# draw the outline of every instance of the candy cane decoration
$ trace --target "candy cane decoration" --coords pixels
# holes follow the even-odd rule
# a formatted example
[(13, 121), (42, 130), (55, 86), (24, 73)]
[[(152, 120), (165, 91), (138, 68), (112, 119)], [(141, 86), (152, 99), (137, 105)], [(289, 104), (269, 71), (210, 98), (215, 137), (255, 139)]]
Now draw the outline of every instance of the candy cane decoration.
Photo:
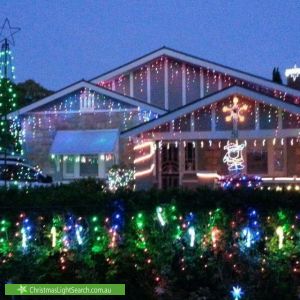
[(75, 228), (76, 238), (79, 245), (82, 245), (83, 241), (81, 235), (82, 230), (83, 230), (82, 226), (81, 226), (77, 224), (76, 223)]
[(57, 243), (56, 239), (57, 235), (56, 227), (54, 226), (52, 226), (50, 233), (52, 241), (52, 246), (53, 248), (56, 247), (56, 241)]
[(162, 211), (163, 211), (162, 207), (157, 207), (156, 209), (157, 217), (161, 225), (161, 226), (165, 226), (166, 223), (162, 215)]
[(215, 227), (212, 229), (211, 236), (212, 242), (213, 244), (213, 248), (216, 248), (217, 246), (217, 241), (219, 237), (220, 231), (217, 227)]
[(276, 234), (277, 234), (279, 239), (278, 244), (278, 249), (282, 249), (283, 246), (284, 234), (282, 226), (278, 226), (276, 230)]
[(25, 250), (27, 247), (27, 236), (25, 228), (24, 227), (21, 229), (22, 239), (22, 248)]
[(188, 232), (188, 233), (190, 236), (190, 247), (194, 247), (195, 241), (195, 229), (193, 226), (189, 227)]

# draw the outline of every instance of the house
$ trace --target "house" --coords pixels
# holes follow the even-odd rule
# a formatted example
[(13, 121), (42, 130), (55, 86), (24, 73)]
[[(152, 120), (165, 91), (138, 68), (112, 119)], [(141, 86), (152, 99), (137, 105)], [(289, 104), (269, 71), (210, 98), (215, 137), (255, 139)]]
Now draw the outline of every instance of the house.
[(60, 90), (54, 94), (17, 111), (21, 120), (24, 137), (24, 149), (26, 158), (33, 164), (37, 164), (47, 173), (51, 174), (55, 180), (69, 180), (91, 176), (105, 178), (108, 170), (112, 165), (122, 163), (134, 167), (137, 185), (141, 187), (157, 186), (161, 188), (180, 186), (193, 187), (213, 180), (238, 168), (245, 173), (263, 176), (264, 181), (277, 182), (297, 181), (300, 174), (300, 150), (299, 135), (300, 91), (281, 84), (168, 48), (163, 47), (146, 55), (88, 81), (82, 80)]

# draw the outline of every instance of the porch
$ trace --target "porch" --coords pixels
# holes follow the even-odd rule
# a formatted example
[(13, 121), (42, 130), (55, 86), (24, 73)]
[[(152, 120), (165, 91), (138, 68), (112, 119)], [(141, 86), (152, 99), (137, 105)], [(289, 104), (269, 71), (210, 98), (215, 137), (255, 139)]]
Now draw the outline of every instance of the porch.
[[(215, 140), (200, 139), (196, 140), (175, 140), (153, 141), (155, 152), (152, 157), (148, 162), (149, 166), (154, 164), (153, 173), (149, 168), (149, 176), (145, 175), (147, 181), (151, 175), (153, 184), (162, 189), (181, 186), (193, 188), (202, 184), (213, 185), (216, 180), (219, 176), (229, 174), (228, 165), (224, 160), (227, 150), (223, 148), (231, 141), (226, 139)], [(297, 138), (270, 138), (266, 139), (249, 139), (234, 141), (245, 146), (241, 152), (243, 168), (240, 172), (250, 175), (257, 175), (262, 177), (267, 182), (279, 182), (279, 180), (286, 182), (292, 181), (300, 175), (300, 144)], [(145, 151), (144, 155), (149, 156), (149, 152)], [(144, 178), (138, 178), (141, 182)]]

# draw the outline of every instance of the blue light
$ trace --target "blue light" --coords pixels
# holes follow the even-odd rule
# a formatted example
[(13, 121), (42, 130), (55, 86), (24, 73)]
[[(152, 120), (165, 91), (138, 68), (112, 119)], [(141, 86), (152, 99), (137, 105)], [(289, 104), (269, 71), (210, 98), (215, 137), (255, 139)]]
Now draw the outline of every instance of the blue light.
[(235, 288), (234, 286), (231, 292), (232, 296), (235, 299), (233, 300), (238, 300), (242, 298), (242, 296), (244, 293), (241, 288), (242, 287), (236, 286)]

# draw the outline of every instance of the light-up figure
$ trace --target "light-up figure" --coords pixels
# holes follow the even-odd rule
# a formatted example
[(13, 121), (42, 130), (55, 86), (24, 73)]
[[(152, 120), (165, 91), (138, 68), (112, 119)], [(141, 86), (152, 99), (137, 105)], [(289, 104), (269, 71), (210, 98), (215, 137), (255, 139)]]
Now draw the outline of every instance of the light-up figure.
[(223, 158), (223, 162), (227, 164), (228, 168), (228, 170), (233, 172), (237, 172), (243, 169), (244, 169), (244, 160), (243, 156), (242, 151), (245, 147), (245, 144), (240, 144), (236, 143), (228, 143), (223, 149), (228, 151), (227, 152)]
[(225, 121), (228, 122), (232, 121), (233, 125), (233, 136), (235, 139), (238, 135), (238, 122), (244, 122), (245, 118), (245, 117), (242, 113), (247, 111), (248, 107), (246, 104), (242, 105), (239, 105), (239, 99), (236, 97), (234, 97), (233, 100), (233, 104), (229, 106), (224, 106), (222, 110), (223, 110), (224, 113), (230, 113), (225, 117)]
[(284, 235), (283, 227), (282, 226), (278, 226), (276, 229), (276, 233), (278, 236), (278, 249), (282, 249), (283, 245)]
[(162, 214), (163, 212), (163, 211), (162, 207), (157, 207), (156, 210), (157, 217), (159, 221), (161, 226), (165, 226), (166, 223), (164, 219)]
[(195, 243), (195, 229), (192, 225), (190, 228), (189, 226), (188, 233), (190, 237), (190, 247), (194, 247)]

